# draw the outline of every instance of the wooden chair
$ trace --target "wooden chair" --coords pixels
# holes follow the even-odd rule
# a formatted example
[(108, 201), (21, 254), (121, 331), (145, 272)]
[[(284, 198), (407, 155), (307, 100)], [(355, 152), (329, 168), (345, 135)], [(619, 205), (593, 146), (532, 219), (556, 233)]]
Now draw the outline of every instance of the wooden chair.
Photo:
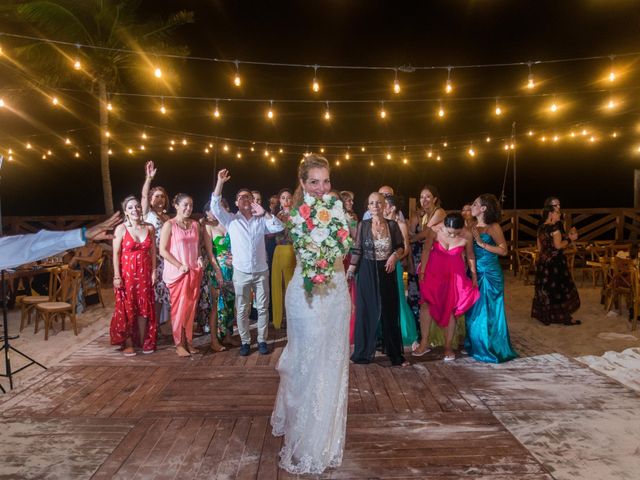
[(61, 292), (62, 279), (68, 266), (62, 266), (49, 269), (50, 276), (48, 290), (49, 295), (45, 296), (35, 295), (26, 296), (21, 299), (21, 316), (20, 331), (22, 331), (26, 325), (31, 324), (31, 314), (35, 309), (36, 305), (45, 302), (54, 302), (58, 300)]
[[(101, 272), (104, 260), (104, 256), (101, 256), (96, 262), (92, 263), (79, 262), (82, 274), (81, 278), (82, 294), (86, 300), (87, 296), (93, 294), (97, 294), (99, 301), (103, 308), (105, 308), (105, 306), (102, 295), (101, 286)], [(94, 284), (92, 287), (90, 280), (93, 280)]]
[(620, 252), (626, 252), (627, 256), (627, 258), (630, 258), (630, 254), (632, 246), (632, 244), (630, 243), (622, 243), (620, 244), (615, 244), (608, 246), (608, 255), (611, 257), (615, 257)]
[(81, 280), (81, 272), (76, 270), (68, 269), (63, 277), (61, 292), (58, 301), (39, 303), (36, 307), (36, 318), (35, 322), (34, 333), (37, 333), (40, 318), (44, 319), (45, 333), (45, 340), (48, 340), (48, 333), (54, 319), (61, 319), (62, 329), (65, 330), (65, 319), (68, 316), (72, 324), (76, 337), (78, 334), (76, 316), (76, 311), (78, 292)]
[(603, 265), (608, 263), (609, 258), (607, 245), (599, 246), (594, 243), (588, 247), (590, 258), (586, 263), (584, 268), (582, 270), (582, 277), (583, 283), (586, 276), (591, 276), (593, 287), (596, 287), (598, 278), (602, 279), (604, 287), (604, 270)]
[(536, 247), (525, 247), (515, 249), (517, 257), (517, 268), (518, 278), (523, 279), (525, 285), (529, 285), (529, 275), (535, 272), (535, 266), (538, 253)]
[(637, 269), (633, 260), (613, 257), (611, 261), (610, 293), (606, 308), (609, 312), (612, 308), (621, 309), (621, 297), (625, 298), (627, 308), (633, 309), (634, 301), (633, 297), (634, 293), (634, 283)]

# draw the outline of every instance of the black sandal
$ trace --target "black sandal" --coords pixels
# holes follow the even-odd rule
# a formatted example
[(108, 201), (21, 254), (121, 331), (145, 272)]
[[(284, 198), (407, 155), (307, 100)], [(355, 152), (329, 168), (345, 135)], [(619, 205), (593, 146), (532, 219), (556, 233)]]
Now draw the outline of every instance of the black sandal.
[(579, 320), (571, 320), (564, 322), (564, 325), (572, 326), (576, 325), (580, 325), (583, 323)]

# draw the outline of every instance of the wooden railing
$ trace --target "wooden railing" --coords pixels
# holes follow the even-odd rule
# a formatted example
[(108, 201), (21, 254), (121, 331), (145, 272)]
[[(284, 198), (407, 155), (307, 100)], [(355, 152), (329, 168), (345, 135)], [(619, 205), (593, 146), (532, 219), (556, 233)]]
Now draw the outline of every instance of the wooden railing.
[[(588, 242), (599, 240), (613, 240), (619, 242), (632, 242), (636, 247), (640, 236), (640, 209), (622, 208), (601, 208), (597, 209), (563, 209), (564, 218), (567, 228), (575, 226), (578, 231), (580, 240)], [(60, 230), (67, 230), (92, 225), (106, 218), (104, 215), (79, 215), (73, 216), (4, 217), (2, 221), (5, 235), (32, 233), (41, 229)], [(537, 227), (540, 220), (540, 210), (504, 210), (501, 224), (511, 251), (510, 259), (511, 267), (515, 265), (513, 252), (515, 248), (535, 244)], [(415, 205), (415, 199), (411, 199), (410, 206)]]

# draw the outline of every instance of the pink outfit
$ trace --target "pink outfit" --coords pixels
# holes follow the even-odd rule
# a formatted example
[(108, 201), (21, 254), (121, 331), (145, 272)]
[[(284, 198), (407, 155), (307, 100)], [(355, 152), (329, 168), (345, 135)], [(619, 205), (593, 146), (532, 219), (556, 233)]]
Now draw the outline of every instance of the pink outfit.
[(428, 303), (430, 315), (440, 327), (447, 327), (452, 315), (459, 316), (468, 310), (479, 298), (479, 289), (473, 286), (472, 282), (467, 275), (463, 254), (464, 245), (448, 250), (444, 248), (435, 240), (426, 266), (424, 281), (420, 281), (421, 303)]
[(163, 279), (169, 288), (171, 304), (171, 317), (173, 336), (175, 345), (180, 345), (182, 337), (182, 329), (184, 328), (187, 341), (190, 345), (193, 337), (193, 324), (199, 296), (202, 271), (197, 262), (199, 254), (199, 231), (197, 222), (192, 220), (189, 229), (185, 230), (178, 226), (175, 220), (171, 220), (171, 235), (169, 249), (170, 253), (182, 264), (189, 266), (189, 270), (186, 274), (166, 260), (164, 264)]

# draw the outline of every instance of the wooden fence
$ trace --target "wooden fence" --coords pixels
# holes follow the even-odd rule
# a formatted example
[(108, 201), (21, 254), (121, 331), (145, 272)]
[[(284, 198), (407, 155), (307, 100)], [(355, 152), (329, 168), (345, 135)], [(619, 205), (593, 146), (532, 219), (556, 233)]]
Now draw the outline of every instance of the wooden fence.
[[(613, 240), (617, 242), (630, 242), (637, 245), (640, 234), (640, 210), (628, 208), (601, 208), (597, 209), (563, 209), (564, 218), (567, 228), (574, 226), (578, 231), (580, 241), (590, 242), (600, 240)], [(60, 230), (67, 230), (84, 226), (90, 226), (106, 218), (104, 215), (70, 215), (72, 216), (4, 217), (2, 221), (5, 235), (32, 233), (41, 229)], [(531, 245), (535, 243), (536, 230), (540, 219), (540, 210), (504, 210), (501, 223), (512, 254), (515, 248)], [(516, 255), (510, 255), (512, 266)], [(410, 206), (415, 205), (415, 199), (411, 199)]]

